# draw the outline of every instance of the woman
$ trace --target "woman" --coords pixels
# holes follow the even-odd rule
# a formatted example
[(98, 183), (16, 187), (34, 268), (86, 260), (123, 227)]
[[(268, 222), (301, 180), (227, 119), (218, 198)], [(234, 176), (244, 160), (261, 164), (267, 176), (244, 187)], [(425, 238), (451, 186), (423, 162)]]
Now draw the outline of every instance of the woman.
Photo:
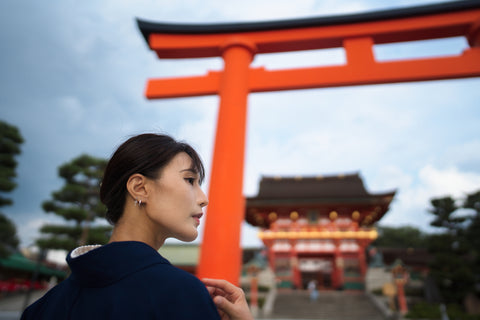
[(105, 170), (100, 192), (100, 198), (107, 208), (106, 219), (115, 226), (108, 245), (83, 246), (73, 250), (66, 258), (72, 272), (70, 277), (50, 291), (42, 298), (25, 310), (22, 319), (213, 319), (252, 319), (242, 290), (223, 280), (204, 279), (203, 283), (192, 275), (174, 267), (157, 252), (165, 240), (171, 237), (184, 241), (193, 241), (198, 235), (197, 228), (203, 215), (202, 210), (209, 202), (200, 187), (204, 177), (204, 167), (195, 150), (187, 144), (178, 142), (166, 135), (142, 134), (131, 138), (122, 144), (113, 155)]

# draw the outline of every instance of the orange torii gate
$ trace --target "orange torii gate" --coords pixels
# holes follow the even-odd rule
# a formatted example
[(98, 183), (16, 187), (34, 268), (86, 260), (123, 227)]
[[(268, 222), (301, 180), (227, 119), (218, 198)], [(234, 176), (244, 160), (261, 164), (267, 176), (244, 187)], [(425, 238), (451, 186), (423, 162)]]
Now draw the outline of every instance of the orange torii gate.
[[(138, 25), (150, 48), (155, 51), (159, 58), (187, 58), (222, 57), (224, 61), (224, 71), (209, 71), (206, 75), (187, 77), (149, 80), (146, 89), (146, 98), (153, 99), (214, 95), (220, 95), (220, 102), (209, 194), (209, 206), (197, 275), (201, 277), (223, 278), (238, 284), (241, 265), (240, 230), (245, 211), (242, 190), (248, 93), (260, 92), (432, 80), (474, 77), (480, 76), (480, 0), (468, 0), (408, 8), (349, 15), (266, 22), (223, 24), (183, 24), (155, 23), (138, 20)], [(373, 52), (373, 44), (381, 44), (451, 37), (465, 36), (470, 46), (462, 54), (455, 56), (376, 62)], [(250, 64), (255, 54), (331, 48), (344, 47), (347, 61), (346, 65), (303, 68), (270, 71), (263, 68), (251, 68)]]

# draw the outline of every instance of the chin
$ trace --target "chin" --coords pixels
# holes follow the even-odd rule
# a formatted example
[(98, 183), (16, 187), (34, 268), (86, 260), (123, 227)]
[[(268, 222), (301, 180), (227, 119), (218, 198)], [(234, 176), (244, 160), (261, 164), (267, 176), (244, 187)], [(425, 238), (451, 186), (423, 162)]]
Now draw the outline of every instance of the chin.
[(198, 236), (198, 233), (196, 229), (195, 232), (193, 232), (189, 234), (185, 234), (179, 235), (176, 237), (175, 238), (181, 241), (186, 242), (191, 242), (195, 240)]

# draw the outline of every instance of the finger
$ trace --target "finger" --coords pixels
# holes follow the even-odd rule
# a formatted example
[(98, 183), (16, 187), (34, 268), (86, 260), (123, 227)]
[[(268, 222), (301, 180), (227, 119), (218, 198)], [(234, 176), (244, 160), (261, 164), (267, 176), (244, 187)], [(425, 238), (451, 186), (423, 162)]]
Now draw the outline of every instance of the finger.
[(211, 296), (218, 296), (216, 295), (226, 296), (227, 294), (226, 292), (219, 288), (218, 288), (211, 286), (206, 286), (206, 287), (208, 291)]
[(225, 298), (221, 296), (217, 296), (212, 299), (219, 310), (228, 314), (231, 314), (234, 305)]
[(226, 314), (228, 319), (249, 319), (253, 320), (245, 298), (245, 295), (242, 289), (237, 287), (229, 282), (224, 280), (210, 279), (202, 279), (206, 286), (215, 287), (215, 292), (213, 297), (213, 301), (218, 309), (220, 314)]
[(210, 295), (214, 295), (216, 289), (215, 288), (210, 286), (206, 286), (207, 289)]
[(205, 285), (214, 287), (222, 290), (227, 294), (232, 294), (236, 292), (237, 288), (237, 287), (225, 280), (217, 279), (202, 279)]
[(249, 319), (253, 320), (253, 319), (246, 303), (240, 305), (233, 303), (226, 298), (220, 296), (216, 296), (213, 300), (217, 308), (223, 319), (223, 315), (225, 315), (225, 319), (242, 319), (249, 320)]

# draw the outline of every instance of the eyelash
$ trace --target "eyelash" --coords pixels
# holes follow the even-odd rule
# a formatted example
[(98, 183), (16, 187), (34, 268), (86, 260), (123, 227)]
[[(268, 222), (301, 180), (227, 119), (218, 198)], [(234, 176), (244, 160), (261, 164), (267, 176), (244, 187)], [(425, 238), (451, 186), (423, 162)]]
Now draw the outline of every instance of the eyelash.
[(195, 179), (196, 178), (185, 178), (185, 179), (189, 184), (194, 185)]

